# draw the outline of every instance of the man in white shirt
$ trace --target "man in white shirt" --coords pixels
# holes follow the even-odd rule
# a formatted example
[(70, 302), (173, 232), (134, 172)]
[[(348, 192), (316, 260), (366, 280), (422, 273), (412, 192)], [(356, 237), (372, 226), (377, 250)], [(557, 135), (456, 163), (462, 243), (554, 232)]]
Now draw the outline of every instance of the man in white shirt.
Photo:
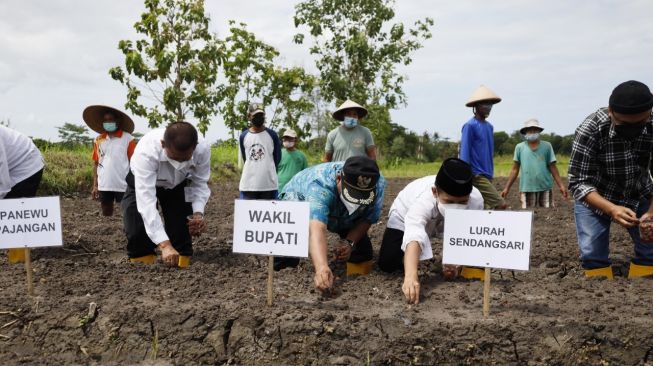
[[(5, 199), (31, 197), (35, 196), (42, 177), (44, 166), (43, 158), (39, 150), (30, 138), (10, 128), (0, 125), (0, 199)], [(24, 262), (24, 249), (9, 249), (8, 256), (9, 263)]]
[[(458, 158), (451, 158), (444, 161), (438, 172), (437, 176), (427, 176), (414, 181), (407, 185), (398, 195), (390, 209), (387, 227), (383, 237), (378, 263), (381, 270), (388, 272), (392, 272), (403, 268), (405, 275), (402, 289), (409, 303), (417, 303), (419, 299), (419, 282), (417, 271), (419, 261), (433, 258), (433, 253), (430, 240), (434, 237), (441, 238), (444, 230), (444, 222), (447, 209), (460, 209), (483, 210), (483, 199), (479, 191), (472, 186), (473, 175), (470, 165)], [(445, 268), (445, 277), (452, 277), (452, 268)]]
[[(189, 122), (174, 122), (165, 129), (154, 130), (144, 135), (137, 145), (131, 160), (131, 170), (127, 177), (127, 190), (121, 204), (123, 213), (124, 226), (128, 241), (127, 249), (130, 261), (151, 264), (156, 261), (155, 248), (160, 248), (163, 262), (171, 266), (186, 267), (193, 252), (191, 235), (198, 236), (205, 228), (204, 209), (210, 195), (208, 184), (210, 173), (210, 149), (208, 144), (198, 136), (197, 130)], [(163, 221), (157, 209), (157, 202), (162, 207)]]

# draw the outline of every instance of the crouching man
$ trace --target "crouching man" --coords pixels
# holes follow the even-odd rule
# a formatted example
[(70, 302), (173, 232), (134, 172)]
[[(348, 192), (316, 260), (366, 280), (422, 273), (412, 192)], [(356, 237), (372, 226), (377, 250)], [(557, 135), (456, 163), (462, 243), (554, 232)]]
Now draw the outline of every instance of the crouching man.
[[(315, 286), (322, 291), (332, 287), (334, 278), (328, 263), (327, 231), (337, 233), (341, 238), (334, 251), (336, 260), (347, 260), (347, 274), (368, 274), (372, 266), (373, 251), (370, 239), (367, 234), (370, 227), (380, 219), (385, 185), (385, 181), (375, 161), (367, 157), (357, 156), (348, 158), (345, 162), (325, 163), (305, 169), (296, 175), (287, 183), (281, 196), (282, 200), (310, 202), (309, 253), (315, 268)], [(296, 266), (300, 260), (296, 258), (275, 258), (275, 270), (290, 266)]]
[[(155, 248), (159, 248), (163, 262), (171, 266), (186, 267), (193, 252), (191, 235), (198, 236), (205, 230), (204, 209), (210, 195), (208, 184), (210, 173), (210, 148), (204, 140), (200, 139), (194, 126), (186, 122), (174, 122), (165, 129), (157, 129), (146, 134), (137, 145), (131, 160), (131, 170), (127, 177), (127, 190), (121, 204), (123, 213), (124, 227), (128, 240), (127, 249), (130, 261), (151, 264), (156, 260)], [(158, 211), (157, 203), (161, 206), (163, 221)]]
[[(418, 264), (420, 260), (427, 260), (432, 258), (431, 238), (435, 237), (442, 238), (446, 211), (452, 209), (483, 210), (484, 203), (481, 193), (472, 186), (473, 176), (471, 166), (460, 159), (451, 158), (444, 161), (437, 175), (420, 178), (407, 185), (398, 195), (390, 209), (388, 222), (382, 241), (379, 257), (379, 266), (382, 271), (389, 272), (404, 269), (404, 281), (402, 289), (408, 302), (415, 304), (419, 302), (420, 285), (418, 277)], [(480, 278), (479, 269), (462, 267), (462, 276), (468, 278)], [(444, 278), (451, 279), (458, 274), (458, 266), (444, 266)]]

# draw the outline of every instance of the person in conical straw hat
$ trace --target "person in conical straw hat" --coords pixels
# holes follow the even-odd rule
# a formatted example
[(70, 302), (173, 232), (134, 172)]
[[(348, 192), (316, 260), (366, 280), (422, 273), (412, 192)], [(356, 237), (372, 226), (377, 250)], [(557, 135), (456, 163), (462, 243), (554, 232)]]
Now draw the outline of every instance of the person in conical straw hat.
[(127, 188), (126, 177), (129, 171), (129, 162), (136, 145), (132, 133), (134, 129), (134, 124), (131, 118), (123, 112), (115, 108), (102, 105), (93, 105), (86, 108), (83, 112), (83, 119), (90, 129), (100, 134), (94, 139), (92, 158), (94, 162), (93, 175), (92, 199), (100, 201), (103, 216), (113, 216), (114, 202), (120, 203)]
[(332, 115), (335, 120), (343, 122), (340, 126), (334, 129), (328, 134), (323, 161), (328, 162), (344, 161), (353, 156), (366, 156), (371, 159), (376, 160), (376, 149), (371, 132), (368, 128), (361, 125), (361, 122), (368, 113), (367, 109), (359, 104), (351, 100), (345, 100)]
[[(467, 108), (471, 106), (474, 116), (463, 125), (459, 155), (460, 159), (471, 165), (473, 174), (473, 186), (479, 190), (483, 198), (485, 209), (502, 210), (506, 208), (506, 204), (492, 182), (494, 171), (493, 157), (494, 151), (493, 125), (487, 120), (494, 104), (500, 103), (501, 99), (497, 94), (482, 84), (473, 93), (466, 103)], [(484, 279), (484, 270), (465, 266), (461, 272), (462, 277), (470, 279)]]
[(569, 197), (566, 186), (560, 177), (553, 148), (549, 142), (541, 140), (540, 135), (544, 129), (537, 119), (529, 119), (520, 130), (525, 141), (515, 145), (513, 164), (508, 180), (501, 194), (503, 198), (507, 196), (512, 185), (516, 179), (521, 167), (522, 173), (519, 183), (520, 199), (522, 209), (530, 208), (538, 206), (548, 208), (554, 206), (553, 194), (552, 190), (554, 180), (565, 200)]

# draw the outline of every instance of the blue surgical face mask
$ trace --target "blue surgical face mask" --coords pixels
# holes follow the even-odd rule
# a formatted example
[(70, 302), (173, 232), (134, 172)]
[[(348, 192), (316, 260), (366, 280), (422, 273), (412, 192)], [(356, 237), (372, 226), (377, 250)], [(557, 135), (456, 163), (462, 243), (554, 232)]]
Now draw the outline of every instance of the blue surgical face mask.
[(358, 119), (353, 117), (346, 117), (348, 116), (344, 117), (343, 124), (346, 128), (352, 128), (356, 127), (358, 123)]
[(115, 122), (103, 122), (103, 127), (105, 131), (110, 132), (115, 132), (117, 129), (117, 123)]
[(524, 135), (525, 140), (531, 142), (539, 140), (540, 137), (540, 133), (528, 133)]

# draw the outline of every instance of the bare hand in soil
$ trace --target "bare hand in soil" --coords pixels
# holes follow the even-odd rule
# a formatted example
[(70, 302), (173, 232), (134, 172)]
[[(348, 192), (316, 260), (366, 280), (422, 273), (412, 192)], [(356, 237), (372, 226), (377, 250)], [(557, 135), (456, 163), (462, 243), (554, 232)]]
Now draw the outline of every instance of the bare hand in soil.
[(641, 217), (640, 222), (639, 229), (640, 237), (640, 241), (649, 243), (653, 242), (653, 215), (646, 213)]
[(335, 246), (334, 250), (335, 260), (338, 261), (344, 261), (348, 260), (351, 254), (352, 250), (351, 246), (347, 243), (343, 243), (345, 244), (339, 244)]
[(203, 215), (199, 214), (194, 214), (192, 220), (191, 218), (188, 222), (189, 232), (192, 236), (200, 236), (202, 232), (204, 232), (206, 228), (206, 219), (205, 221)]
[(639, 224), (639, 220), (637, 218), (635, 213), (630, 209), (626, 207), (622, 206), (617, 206), (609, 213), (614, 221), (626, 228), (631, 228)]
[(456, 278), (459, 272), (460, 268), (460, 266), (454, 265), (444, 265), (443, 268), (443, 276), (445, 280), (452, 280)]
[(405, 278), (402, 287), (402, 289), (408, 303), (411, 304), (418, 304), (419, 300), (419, 296), (420, 288), (419, 280), (416, 278)]
[(333, 285), (333, 276), (332, 272), (328, 266), (321, 268), (316, 270), (314, 280), (316, 288), (323, 291), (330, 289)]
[(159, 246), (161, 253), (162, 259), (164, 263), (170, 266), (178, 266), (179, 254), (172, 245), (169, 241), (163, 241)]

